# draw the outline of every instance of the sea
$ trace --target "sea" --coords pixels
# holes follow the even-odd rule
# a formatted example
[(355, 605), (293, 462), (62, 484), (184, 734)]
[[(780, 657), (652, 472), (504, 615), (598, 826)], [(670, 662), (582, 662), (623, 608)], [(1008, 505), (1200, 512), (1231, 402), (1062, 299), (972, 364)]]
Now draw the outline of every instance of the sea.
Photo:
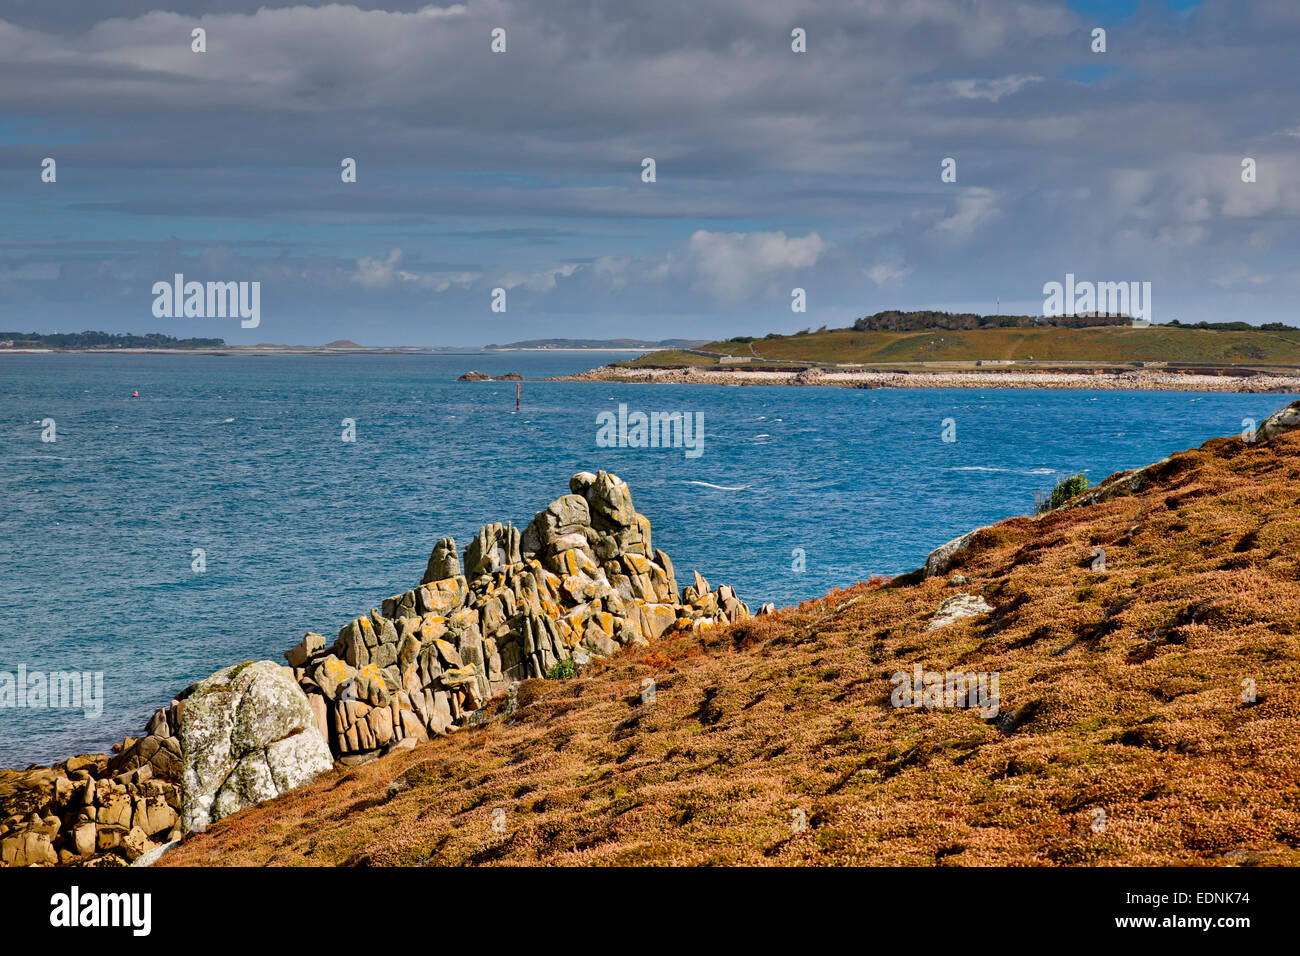
[[(538, 381), (628, 357), (626, 353), (502, 351), (422, 354), (46, 354), (0, 355), (0, 677), (59, 672), (101, 676), (99, 708), (0, 707), (0, 767), (22, 767), (104, 749), (141, 728), (176, 692), (222, 667), (250, 659), (277, 659), (309, 629), (333, 637), (345, 622), (418, 583), (435, 540), (453, 535), (462, 551), (482, 524), (499, 521), (522, 526), (567, 488), (572, 473), (604, 469), (623, 477), (683, 584), (697, 568), (713, 585), (731, 583), (750, 606), (793, 604), (876, 575), (892, 575), (919, 567), (931, 549), (972, 528), (1026, 512), (1062, 478), (1082, 472), (1094, 482), (1257, 422), (1298, 396), (1172, 392), (645, 385)], [(704, 431), (698, 455), (684, 447), (623, 447), (599, 438), (601, 412), (618, 413), (621, 404), (633, 423), (636, 412), (698, 415)], [(457, 382), (467, 370), (522, 374), (517, 410), (514, 381)]]

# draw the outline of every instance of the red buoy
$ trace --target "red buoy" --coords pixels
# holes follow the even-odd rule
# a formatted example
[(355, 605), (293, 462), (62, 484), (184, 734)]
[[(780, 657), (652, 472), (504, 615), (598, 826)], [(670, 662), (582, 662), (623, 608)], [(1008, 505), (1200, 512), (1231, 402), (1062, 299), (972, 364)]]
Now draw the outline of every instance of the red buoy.
[(140, 398), (138, 390), (133, 390), (131, 398)]

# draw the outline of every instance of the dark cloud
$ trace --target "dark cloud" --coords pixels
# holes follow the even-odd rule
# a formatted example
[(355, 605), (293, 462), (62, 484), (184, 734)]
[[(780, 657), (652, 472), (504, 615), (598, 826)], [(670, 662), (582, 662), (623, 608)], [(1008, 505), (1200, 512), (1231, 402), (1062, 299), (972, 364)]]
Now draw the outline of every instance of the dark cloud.
[[(396, 3), (264, 8), (260, 2), (117, 2), (9, 3), (0, 35), (0, 203), (10, 243), (0, 247), (0, 291), (12, 310), (64, 329), (87, 325), (84, 303), (98, 302), (103, 326), (153, 331), (143, 287), (177, 267), (229, 269), (221, 278), (264, 279), (267, 309), (257, 340), (353, 337), (351, 322), (388, 341), (473, 342), (492, 287), (511, 289), (511, 310), (487, 337), (565, 333), (564, 324), (617, 312), (642, 316), (636, 334), (726, 334), (847, 322), (878, 307), (1038, 308), (1043, 284), (1065, 274), (1152, 281), (1156, 318), (1289, 320), (1300, 196), (1300, 112), (1293, 66), (1300, 16), (1291, 0), (1210, 0), (1187, 12), (1145, 1), (1129, 19), (1102, 19), (1054, 0), (866, 0), (800, 5), (783, 0), (671, 0), (649, 5), (492, 1), (440, 6)], [(809, 314), (788, 312), (791, 285), (808, 289)], [(58, 158), (59, 183), (38, 182), (42, 157)], [(358, 159), (358, 183), (338, 182), (342, 157)], [(1092, 27), (1108, 29), (1106, 54), (1089, 52)], [(208, 53), (190, 52), (190, 29), (207, 30)], [(808, 53), (790, 52), (791, 28), (807, 30)], [(491, 54), (489, 32), (506, 28), (508, 52)], [(942, 158), (957, 160), (958, 182), (939, 182)], [(1258, 161), (1258, 182), (1241, 182), (1242, 158)], [(641, 160), (656, 159), (658, 182), (641, 183)]]

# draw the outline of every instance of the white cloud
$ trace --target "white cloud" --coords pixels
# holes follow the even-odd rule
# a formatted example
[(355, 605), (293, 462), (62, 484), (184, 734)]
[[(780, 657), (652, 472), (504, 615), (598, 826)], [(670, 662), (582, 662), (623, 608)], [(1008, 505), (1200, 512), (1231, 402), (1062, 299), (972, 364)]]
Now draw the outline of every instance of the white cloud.
[(876, 285), (880, 287), (899, 284), (912, 270), (905, 266), (886, 263), (878, 263), (862, 272)]
[(1014, 74), (992, 79), (959, 79), (945, 84), (946, 88), (959, 98), (966, 99), (982, 99), (992, 102), (996, 102), (1005, 96), (1013, 95), (1031, 84), (1042, 82), (1044, 78), (1038, 75)]
[(499, 285), (507, 289), (523, 288), (529, 291), (540, 293), (548, 292), (554, 289), (559, 278), (566, 278), (576, 274), (581, 264), (571, 263), (557, 267), (526, 274), (517, 274), (508, 276), (499, 281)]
[(454, 287), (464, 289), (470, 286), (482, 276), (478, 273), (463, 272), (447, 275), (433, 280), (433, 288), (439, 293), (448, 291)]
[(814, 232), (802, 237), (789, 237), (782, 231), (722, 233), (698, 229), (689, 239), (683, 261), (695, 272), (695, 285), (702, 287), (720, 299), (735, 301), (750, 295), (769, 278), (780, 273), (812, 267), (830, 245)]
[(992, 191), (986, 188), (970, 188), (957, 198), (955, 211), (935, 225), (934, 232), (942, 237), (957, 240), (969, 239), (978, 228), (1000, 215)]
[(397, 269), (403, 257), (401, 248), (393, 248), (385, 259), (363, 257), (357, 260), (357, 270), (353, 278), (364, 287), (370, 289), (379, 289), (390, 288), (399, 281), (414, 281), (420, 278), (415, 274)]

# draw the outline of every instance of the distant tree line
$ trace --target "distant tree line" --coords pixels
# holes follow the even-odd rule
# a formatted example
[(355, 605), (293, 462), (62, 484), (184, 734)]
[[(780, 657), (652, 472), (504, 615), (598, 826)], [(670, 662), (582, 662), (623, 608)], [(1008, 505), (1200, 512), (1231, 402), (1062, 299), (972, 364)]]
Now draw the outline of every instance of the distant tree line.
[(905, 312), (890, 310), (857, 319), (852, 328), (856, 331), (895, 331), (966, 330), (1002, 328), (1058, 327), (1075, 328), (1128, 325), (1131, 320), (1129, 316), (1092, 314), (1055, 316), (1051, 317), (1023, 315), (980, 315), (972, 313), (952, 313), (940, 311), (925, 311)]
[(187, 338), (181, 339), (159, 333), (152, 333), (144, 335), (105, 333), (100, 331), (86, 331), (78, 333), (44, 333), (0, 332), (0, 347), (17, 348), (100, 348), (104, 349), (149, 348), (224, 348), (226, 344), (222, 338)]
[[(1078, 328), (1127, 325), (1131, 320), (1130, 316), (1110, 314), (1088, 314), (1055, 316), (999, 315), (994, 316), (936, 311), (905, 312), (890, 310), (857, 319), (852, 327), (856, 331), (925, 331), (938, 329), (953, 330), (1046, 327)], [(1298, 328), (1278, 322), (1255, 325), (1241, 321), (1182, 323), (1175, 319), (1163, 324), (1167, 327), (1221, 331), (1293, 331)]]
[[(1130, 316), (1111, 314), (1088, 314), (1053, 316), (1007, 315), (980, 315), (972, 313), (952, 313), (940, 311), (908, 311), (888, 310), (857, 319), (852, 326), (853, 331), (893, 331), (898, 332), (1050, 327), (1079, 328), (1128, 325), (1132, 321)], [(1256, 325), (1241, 321), (1183, 323), (1174, 318), (1160, 327), (1221, 331), (1298, 331), (1300, 327), (1274, 322)], [(755, 336), (742, 335), (729, 338), (727, 342), (744, 344), (759, 341)], [(773, 331), (762, 338), (770, 339), (788, 337)], [(812, 334), (808, 328), (791, 335), (795, 338)], [(828, 331), (823, 325), (817, 333)]]
[(1279, 322), (1273, 322), (1256, 325), (1240, 321), (1224, 322), (1215, 322), (1182, 323), (1175, 319), (1165, 324), (1171, 327), (1220, 331), (1296, 331), (1298, 327)]

